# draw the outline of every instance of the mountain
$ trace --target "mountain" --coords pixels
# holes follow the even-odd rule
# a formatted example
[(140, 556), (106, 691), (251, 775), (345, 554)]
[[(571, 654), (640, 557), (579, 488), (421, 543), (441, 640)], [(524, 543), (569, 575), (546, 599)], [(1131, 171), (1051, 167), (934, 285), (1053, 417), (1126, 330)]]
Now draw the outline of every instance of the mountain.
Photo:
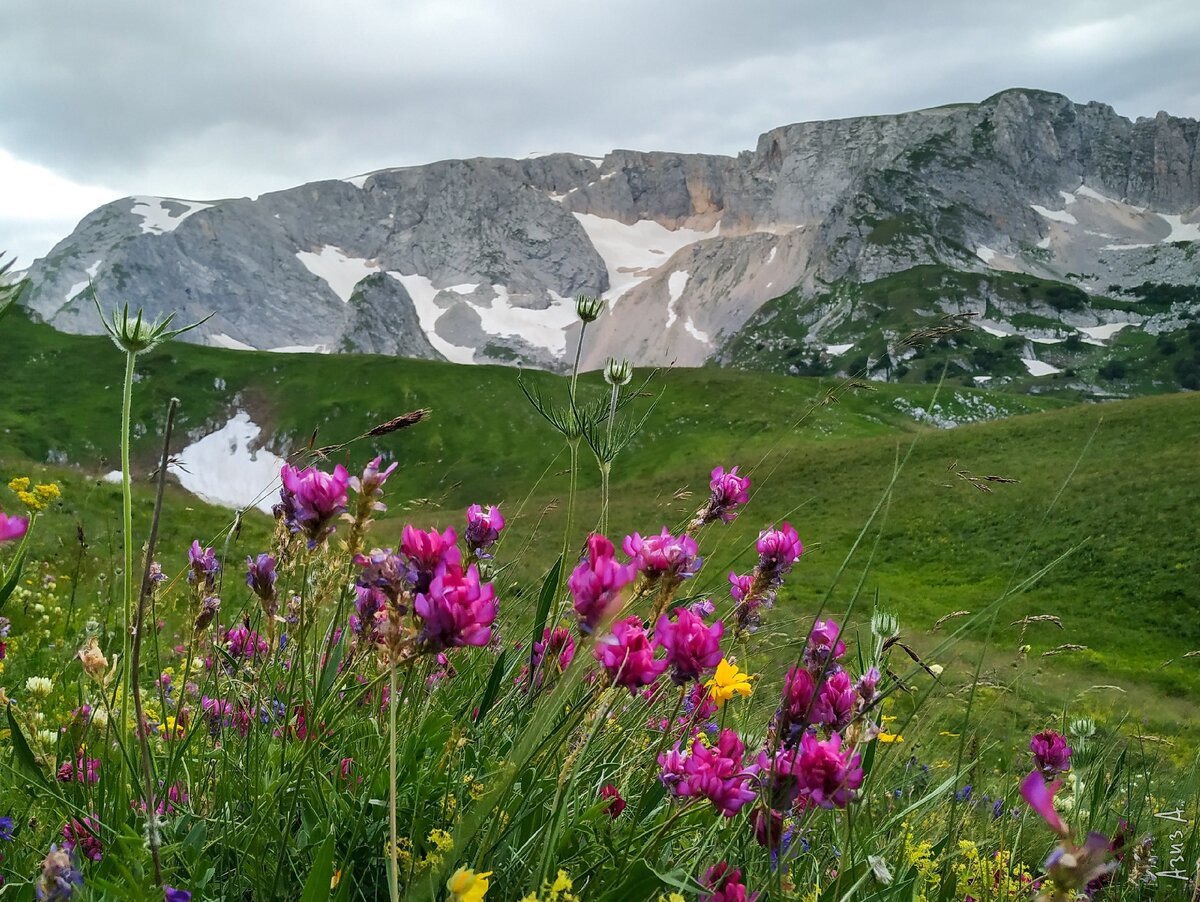
[(201, 202), (152, 197), (127, 197), (96, 210), (32, 268), (25, 302), (34, 315), (64, 331), (97, 332), (89, 282), (106, 305), (121, 302), (190, 320), (216, 313), (191, 340), (232, 348), (367, 352), (469, 363), (513, 363), (560, 370), (569, 363), (579, 327), (571, 298), (580, 293), (603, 295), (609, 306), (590, 332), (584, 365), (595, 368), (610, 354), (644, 365), (722, 363), (798, 374), (866, 370), (874, 379), (915, 381), (948, 371), (952, 379), (1097, 396), (1200, 387), (1200, 122), (1166, 115), (1129, 121), (1101, 103), (1076, 104), (1061, 95), (1015, 88), (982, 101), (893, 115), (797, 124), (774, 129), (738, 157), (616, 150), (599, 159), (560, 152), (526, 159), (470, 159), (379, 171), (249, 198)]

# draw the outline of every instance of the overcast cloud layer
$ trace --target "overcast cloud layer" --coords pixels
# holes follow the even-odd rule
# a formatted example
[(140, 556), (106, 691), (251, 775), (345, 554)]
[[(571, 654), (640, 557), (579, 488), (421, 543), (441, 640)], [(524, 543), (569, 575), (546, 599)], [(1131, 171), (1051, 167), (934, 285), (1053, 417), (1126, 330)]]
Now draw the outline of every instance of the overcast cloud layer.
[(778, 125), (807, 120), (887, 113), (983, 98), (1010, 86), (1060, 91), (1078, 102), (1101, 100), (1130, 118), (1165, 111), (1200, 118), (1200, 4), (1190, 0), (1152, 0), (1135, 5), (1120, 0), (952, 2), (798, 2), (794, 0), (614, 0), (600, 5), (550, 0), (207, 0), (203, 4), (117, 0), (93, 4), (51, 0), (14, 0), (0, 18), (0, 248), (20, 255), (20, 266), (43, 254), (92, 208), (123, 195), (150, 194), (200, 199), (258, 194), (314, 180), (452, 157), (515, 156), (557, 150), (597, 154), (616, 147), (732, 154), (753, 147), (759, 134)]

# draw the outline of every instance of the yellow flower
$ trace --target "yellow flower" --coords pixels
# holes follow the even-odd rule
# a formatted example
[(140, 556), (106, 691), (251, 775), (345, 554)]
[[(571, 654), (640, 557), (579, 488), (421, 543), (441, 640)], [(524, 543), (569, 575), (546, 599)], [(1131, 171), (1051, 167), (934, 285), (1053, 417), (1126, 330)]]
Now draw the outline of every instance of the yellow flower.
[(342, 871), (339, 869), (334, 872), (331, 878), (330, 885), (330, 889), (332, 890), (337, 888), (340, 882)]
[(453, 839), (447, 831), (439, 828), (435, 828), (429, 833), (428, 840), (438, 851), (442, 852), (449, 851), (454, 845)]
[(29, 477), (15, 477), (8, 483), (8, 487), (14, 492), (19, 493), (28, 491), (31, 483)]
[(718, 709), (736, 693), (749, 697), (752, 693), (752, 677), (747, 674), (740, 672), (736, 664), (731, 663), (723, 657), (713, 677), (705, 683)]
[(482, 902), (488, 890), (489, 882), (487, 878), (491, 876), (493, 872), (484, 872), (478, 873), (470, 869), (459, 867), (447, 881), (446, 886), (451, 895), (452, 902)]
[(885, 715), (880, 719), (884, 723), (888, 723), (897, 720), (897, 717), (894, 715)]
[(880, 732), (877, 737), (878, 741), (884, 743), (902, 743), (904, 740), (902, 735), (884, 732)]

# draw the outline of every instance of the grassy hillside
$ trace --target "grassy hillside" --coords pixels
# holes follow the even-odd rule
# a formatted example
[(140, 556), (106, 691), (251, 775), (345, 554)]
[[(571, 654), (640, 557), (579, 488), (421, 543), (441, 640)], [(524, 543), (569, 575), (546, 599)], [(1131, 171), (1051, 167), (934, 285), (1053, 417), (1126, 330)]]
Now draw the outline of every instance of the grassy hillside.
[[(859, 614), (869, 615), (872, 600), (900, 615), (906, 637), (948, 670), (947, 679), (969, 672), (982, 652), (985, 677), (998, 695), (997, 714), (1019, 723), (1027, 700), (1052, 708), (1096, 685), (1086, 697), (1099, 713), (1138, 710), (1147, 729), (1200, 737), (1200, 722), (1186, 699), (1200, 690), (1200, 647), (1200, 600), (1193, 521), (1200, 504), (1200, 395), (1183, 394), (1072, 408), (1047, 399), (942, 387), (936, 409), (938, 417), (1014, 416), (949, 430), (928, 428), (917, 418), (934, 409), (934, 386), (862, 385), (829, 399), (836, 382), (706, 369), (661, 373), (634, 407), (657, 403), (643, 433), (615, 465), (611, 533), (680, 525), (703, 498), (711, 466), (740, 464), (756, 481), (751, 506), (732, 526), (710, 528), (701, 545), (708, 561), (693, 587), (724, 599), (728, 569), (751, 567), (753, 538), (764, 524), (788, 518), (798, 527), (808, 549), (756, 650), (782, 657), (832, 584), (829, 612), (839, 616), (862, 578)], [(281, 451), (303, 447), (316, 427), (318, 445), (343, 441), (406, 409), (431, 407), (429, 421), (334, 456), (354, 466), (379, 449), (402, 463), (389, 485), (392, 509), (380, 525), (379, 542), (392, 541), (405, 521), (457, 523), (469, 501), (502, 502), (513, 526), (500, 558), (522, 562), (500, 577), (507, 597), (518, 598), (561, 546), (567, 481), (562, 441), (524, 401), (513, 370), (364, 357), (321, 357), (242, 353), (175, 344), (139, 360), (134, 409), (142, 471), (149, 467), (166, 398), (182, 398), (185, 430), (220, 425), (234, 408), (248, 409)], [(111, 584), (119, 492), (97, 478), (116, 459), (120, 357), (106, 339), (67, 336), (10, 316), (0, 356), (9, 384), (0, 414), (0, 476), (29, 471), (64, 482), (64, 501), (44, 517), (37, 552), (52, 572), (69, 573), (79, 564), (82, 591), (106, 593)], [(232, 517), (175, 489), (171, 493), (161, 556), (168, 569), (181, 567), (190, 538), (216, 536)], [(954, 651), (935, 651), (957, 621), (933, 631), (936, 620), (953, 611), (979, 612), (1006, 590), (1070, 551), (1038, 584), (1000, 609), (985, 653), (985, 621)], [(265, 546), (272, 523), (252, 513), (228, 548), (230, 561)], [(839, 583), (834, 575), (911, 447), (888, 503)], [(581, 529), (593, 523), (598, 496), (594, 465), (584, 456)], [(1064, 628), (1042, 621), (1023, 628), (1010, 624), (1030, 614), (1055, 614)], [(980, 490), (960, 474), (1015, 478)], [(565, 391), (562, 379), (533, 374), (549, 391)], [(141, 491), (136, 512), (144, 526), (150, 493)], [(0, 508), (12, 508), (14, 499), (0, 487)], [(90, 547), (80, 552), (77, 524)], [(1086, 648), (1053, 653), (1064, 643)]]

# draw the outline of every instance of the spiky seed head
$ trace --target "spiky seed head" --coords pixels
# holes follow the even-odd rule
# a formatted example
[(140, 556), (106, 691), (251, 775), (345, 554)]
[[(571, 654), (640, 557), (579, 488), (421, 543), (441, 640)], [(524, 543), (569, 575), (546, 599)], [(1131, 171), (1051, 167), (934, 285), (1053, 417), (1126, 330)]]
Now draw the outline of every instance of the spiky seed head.
[(128, 304), (119, 309), (115, 309), (107, 317), (101, 308), (93, 290), (93, 301), (105, 330), (116, 346), (123, 351), (134, 356), (150, 351), (158, 345), (198, 327), (212, 317), (212, 313), (197, 322), (183, 328), (173, 330), (169, 328), (174, 318), (174, 313), (162, 320), (146, 321), (142, 309), (138, 310), (135, 316), (130, 315)]
[(577, 314), (584, 323), (589, 323), (595, 321), (598, 317), (603, 308), (603, 302), (601, 298), (593, 296), (583, 295), (579, 295), (576, 299), (576, 306)]
[(618, 360), (610, 357), (606, 362), (604, 369), (604, 378), (607, 383), (613, 386), (625, 386), (632, 380), (633, 370), (631, 363), (627, 360)]
[(873, 615), (871, 621), (871, 631), (878, 640), (885, 641), (897, 637), (900, 632), (899, 620), (895, 615), (885, 611), (876, 611)]

